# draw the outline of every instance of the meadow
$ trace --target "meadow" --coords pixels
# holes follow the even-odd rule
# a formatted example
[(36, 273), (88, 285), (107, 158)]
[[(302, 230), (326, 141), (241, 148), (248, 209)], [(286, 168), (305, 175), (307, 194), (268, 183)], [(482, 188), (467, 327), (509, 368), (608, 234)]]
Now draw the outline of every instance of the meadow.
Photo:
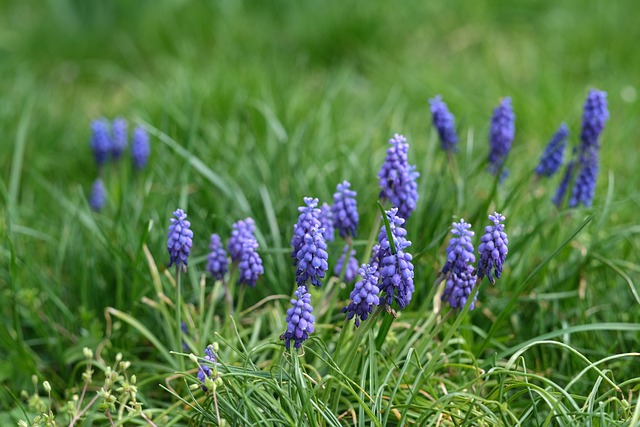
[[(392, 2), (178, 1), (25, 1), (0, 2), (0, 316), (0, 425), (219, 425), (640, 426), (640, 228), (636, 216), (639, 206), (640, 64), (636, 1), (581, 1)], [(355, 281), (331, 274), (346, 242), (338, 236), (327, 245), (329, 270), (320, 287), (309, 287), (316, 327), (299, 349), (286, 348), (281, 336), (287, 329), (287, 311), (297, 286), (290, 244), (305, 196), (331, 204), (337, 185), (347, 179), (356, 193), (360, 221), (352, 245), (359, 263), (367, 262), (373, 245), (390, 230), (380, 216), (392, 206), (380, 198), (379, 173), (394, 134), (403, 134), (409, 143), (408, 160), (417, 170), (417, 205), (405, 224), (414, 266), (414, 295), (407, 307), (382, 307), (356, 328), (343, 311)], [(599, 173), (592, 206), (558, 207), (551, 202), (563, 174), (538, 178), (533, 172), (546, 145), (563, 121), (570, 128), (565, 163), (579, 145), (585, 99), (593, 88), (607, 93), (609, 117), (601, 137)], [(486, 279), (477, 284), (475, 308), (452, 309), (440, 296), (452, 224), (463, 218), (473, 226), (475, 251), (494, 211), (502, 213), (510, 244), (502, 275), (493, 286)], [(255, 286), (237, 285), (238, 269), (232, 265), (222, 281), (207, 273), (210, 235), (217, 232), (226, 246), (236, 221), (252, 218), (264, 272)], [(125, 118), (130, 135), (137, 125), (148, 131), (151, 153), (145, 168), (133, 169), (130, 151), (98, 168), (91, 150), (92, 121)], [(510, 97), (515, 115), (515, 140), (505, 161), (510, 173), (503, 181), (487, 171), (491, 114), (504, 97)], [(194, 236), (187, 270), (178, 275), (167, 251), (168, 226), (176, 208), (186, 211)], [(427, 101), (440, 94), (455, 117), (458, 152), (443, 152)], [(98, 213), (88, 203), (93, 181), (101, 175), (107, 200)], [(203, 384), (197, 376), (204, 365), (213, 379)], [(215, 351), (215, 363), (203, 358), (209, 344)]]

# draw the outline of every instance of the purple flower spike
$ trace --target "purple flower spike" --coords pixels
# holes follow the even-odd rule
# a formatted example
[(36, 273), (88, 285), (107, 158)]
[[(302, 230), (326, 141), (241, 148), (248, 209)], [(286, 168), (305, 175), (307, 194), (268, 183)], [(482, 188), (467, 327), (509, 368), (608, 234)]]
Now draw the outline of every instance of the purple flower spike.
[(294, 266), (297, 266), (298, 262), (297, 255), (304, 243), (305, 235), (313, 228), (321, 228), (320, 216), (321, 212), (317, 207), (318, 202), (317, 198), (306, 197), (303, 199), (306, 206), (302, 206), (298, 208), (299, 214), (298, 221), (294, 226), (294, 233), (291, 241), (291, 245), (293, 248), (291, 255), (294, 262)]
[(296, 279), (299, 286), (303, 286), (310, 281), (312, 285), (321, 287), (322, 283), (320, 279), (325, 277), (325, 273), (328, 269), (328, 255), (326, 251), (327, 246), (324, 240), (322, 229), (312, 228), (304, 237), (303, 243), (296, 257), (298, 261), (296, 275)]
[(591, 90), (589, 93), (584, 105), (582, 127), (580, 137), (583, 148), (583, 152), (592, 147), (599, 148), (599, 138), (604, 128), (606, 122), (609, 118), (609, 113), (607, 103), (607, 92), (596, 90)]
[[(477, 281), (474, 269), (470, 264), (464, 269), (466, 270), (457, 273), (451, 272), (447, 277), (445, 284), (445, 288), (441, 298), (443, 301), (447, 300), (453, 309), (462, 309), (466, 303), (470, 294)], [(470, 305), (470, 310), (474, 310), (474, 304), (478, 296), (476, 295)]]
[(145, 128), (141, 126), (139, 126), (134, 129), (132, 137), (132, 142), (131, 155), (135, 169), (140, 170), (144, 168), (147, 165), (150, 154), (150, 147), (148, 134)]
[(330, 242), (334, 241), (334, 219), (332, 209), (327, 203), (323, 203), (320, 209), (320, 214), (319, 218), (320, 222), (320, 228), (324, 228), (324, 235), (325, 241)]
[(238, 284), (246, 284), (252, 287), (255, 287), (258, 277), (264, 273), (264, 269), (262, 264), (262, 260), (257, 252), (258, 244), (256, 240), (246, 240), (243, 244), (242, 252), (239, 260), (238, 267), (239, 273)]
[(223, 247), (221, 239), (219, 235), (215, 233), (211, 235), (209, 248), (210, 252), (207, 258), (207, 264), (206, 269), (212, 276), (215, 280), (222, 280), (228, 268), (228, 261), (226, 252)]
[[(202, 388), (205, 392), (209, 390), (204, 386), (204, 384), (206, 379), (212, 377), (213, 371), (209, 365), (210, 364), (201, 363), (203, 364), (199, 364), (199, 368), (198, 372), (197, 377), (202, 384)], [(215, 364), (217, 362), (216, 357), (214, 350), (213, 345), (209, 344), (204, 351), (205, 355), (203, 358), (203, 360), (211, 364)]]
[(342, 183), (337, 185), (337, 191), (333, 194), (334, 202), (332, 209), (335, 228), (337, 228), (341, 237), (345, 238), (347, 236), (355, 237), (359, 220), (358, 210), (357, 212), (356, 192), (350, 189), (350, 183), (347, 181), (343, 181)]
[(442, 149), (448, 152), (456, 152), (457, 150), (458, 137), (455, 130), (455, 120), (453, 114), (450, 113), (446, 104), (442, 99), (440, 95), (438, 95), (429, 100), (430, 107), (432, 115), (432, 121), (438, 133)]
[[(503, 166), (505, 159), (511, 148), (513, 140), (515, 136), (515, 115), (512, 108), (510, 97), (504, 97), (494, 111), (491, 121), (490, 136), (489, 171), (495, 175)], [(505, 167), (501, 179), (505, 177), (508, 173)]]
[(379, 271), (381, 283), (379, 287), (381, 291), (386, 292), (386, 304), (391, 305), (395, 299), (401, 309), (410, 303), (414, 289), (413, 276), (414, 278), (414, 268), (412, 262), (412, 255), (404, 251), (412, 243), (405, 238), (407, 232), (402, 226), (404, 219), (396, 216), (398, 209), (394, 208), (386, 212), (390, 225), (391, 232), (396, 251), (392, 253), (385, 226), (382, 226), (379, 235), (379, 242), (380, 248), (378, 254), (378, 259), (380, 260)]
[[(351, 250), (349, 258), (344, 275), (344, 282), (349, 283), (353, 281), (356, 277), (358, 269), (358, 262), (355, 256), (357, 251)], [(340, 277), (344, 268), (345, 260), (349, 246), (345, 244), (342, 254), (338, 260), (334, 269), (334, 274), (336, 277)]]
[(407, 154), (409, 146), (404, 136), (397, 134), (388, 142), (392, 145), (387, 151), (387, 155), (385, 161), (378, 174), (381, 191), (379, 197), (383, 200), (389, 200), (391, 205), (398, 208), (398, 214), (403, 218), (408, 219), (411, 214), (415, 209), (418, 198), (416, 180), (419, 176), (419, 173), (415, 171), (415, 166), (408, 165)]
[(546, 147), (544, 152), (541, 157), (535, 172), (538, 176), (543, 176), (550, 177), (556, 173), (560, 168), (564, 159), (564, 151), (567, 144), (567, 137), (569, 133), (568, 126), (563, 122)]
[(285, 342), (286, 349), (289, 349), (292, 340), (294, 343), (294, 348), (299, 349), (304, 341), (308, 339), (309, 334), (314, 331), (315, 318), (312, 313), (313, 309), (310, 302), (311, 295), (307, 292), (306, 286), (299, 286), (294, 294), (296, 298), (290, 300), (293, 307), (288, 309), (286, 318), (287, 324), (287, 331), (281, 337)]
[(109, 129), (109, 122), (103, 118), (102, 119), (94, 120), (91, 125), (92, 131), (91, 146), (96, 164), (100, 166), (104, 165), (107, 162), (112, 146)]
[(347, 307), (343, 308), (343, 312), (347, 313), (347, 319), (351, 319), (355, 317), (355, 326), (359, 327), (361, 321), (365, 321), (368, 317), (379, 304), (379, 294), (377, 270), (377, 266), (372, 266), (364, 263), (358, 270), (358, 274), (363, 278), (356, 283), (353, 290), (350, 294), (351, 301)]
[(112, 128), (112, 137), (111, 155), (114, 160), (119, 160), (125, 150), (127, 146), (128, 141), (127, 128), (127, 123), (125, 119), (121, 118), (117, 118), (113, 121)]
[(249, 217), (238, 221), (232, 225), (232, 230), (227, 249), (233, 262), (238, 262), (243, 252), (243, 246), (246, 240), (255, 240), (254, 231), (255, 233), (255, 221)]
[(182, 209), (177, 209), (174, 213), (175, 218), (171, 218), (171, 224), (169, 227), (167, 247), (170, 257), (168, 268), (175, 264), (178, 269), (181, 268), (186, 273), (188, 263), (188, 259), (192, 245), (193, 231), (190, 230), (190, 222), (186, 220), (187, 216)]
[(451, 233), (457, 236), (450, 239), (447, 249), (447, 261), (442, 269), (442, 274), (446, 274), (450, 272), (459, 273), (466, 271), (468, 266), (475, 262), (474, 248), (471, 239), (474, 235), (474, 232), (469, 230), (471, 228), (471, 224), (465, 222), (463, 218), (457, 223), (452, 223), (452, 228)]
[(582, 128), (580, 137), (581, 143), (579, 151), (577, 176), (569, 203), (569, 207), (574, 207), (582, 204), (588, 207), (592, 205), (599, 167), (599, 153), (600, 143), (599, 138), (609, 117), (607, 106), (606, 92), (595, 90), (591, 90), (584, 105)]
[(92, 209), (96, 212), (100, 212), (103, 208), (106, 202), (106, 190), (102, 179), (98, 178), (93, 183), (91, 192), (89, 198), (89, 204)]
[(480, 280), (486, 275), (491, 283), (495, 285), (495, 279), (501, 277), (503, 266), (508, 250), (508, 239), (507, 235), (504, 231), (504, 224), (500, 223), (506, 220), (504, 216), (496, 212), (492, 215), (489, 215), (489, 219), (495, 224), (485, 227), (485, 233), (481, 238), (481, 242), (478, 248), (478, 252), (481, 256), (478, 262), (477, 275)]

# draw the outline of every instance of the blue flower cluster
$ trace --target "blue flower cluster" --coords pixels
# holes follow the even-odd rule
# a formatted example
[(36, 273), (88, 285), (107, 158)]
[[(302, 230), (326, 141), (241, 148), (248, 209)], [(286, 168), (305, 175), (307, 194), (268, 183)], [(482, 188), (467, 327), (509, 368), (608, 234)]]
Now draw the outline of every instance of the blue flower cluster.
[(381, 228), (378, 239), (380, 247), (378, 256), (380, 260), (380, 290), (386, 294), (385, 303), (390, 306), (394, 300), (402, 310), (411, 300), (414, 289), (413, 276), (414, 278), (414, 267), (412, 263), (412, 255), (405, 250), (412, 244), (405, 237), (407, 232), (402, 226), (405, 220), (397, 215), (399, 209), (393, 208), (386, 213), (390, 226), (392, 238), (395, 248), (395, 252), (391, 251), (391, 246), (388, 239), (386, 228), (383, 224)]
[(502, 169), (501, 180), (508, 175), (507, 169), (503, 168), (506, 157), (510, 150), (515, 136), (515, 115), (511, 103), (511, 97), (505, 97), (494, 110), (491, 122), (489, 139), (490, 143), (489, 162), (489, 171), (495, 175)]
[(345, 245), (342, 254), (338, 260), (335, 266), (334, 271), (334, 276), (339, 277), (343, 274), (343, 270), (345, 267), (345, 260), (346, 262), (346, 269), (344, 273), (344, 282), (349, 283), (353, 281), (356, 277), (358, 270), (358, 262), (356, 258), (356, 251), (352, 249), (349, 253), (350, 254), (348, 260), (346, 260), (347, 256), (347, 253), (349, 249), (349, 245)]
[(223, 247), (221, 237), (217, 233), (211, 234), (209, 248), (210, 252), (207, 258), (207, 264), (206, 269), (212, 276), (215, 280), (222, 280), (228, 269), (228, 263), (227, 254)]
[(391, 146), (387, 151), (386, 159), (378, 174), (381, 191), (380, 194), (380, 199), (390, 201), (391, 205), (398, 209), (398, 215), (407, 220), (416, 208), (418, 197), (416, 181), (420, 174), (415, 171), (415, 166), (409, 165), (407, 155), (409, 146), (404, 136), (396, 134), (389, 142)]
[(322, 283), (320, 279), (324, 278), (328, 267), (328, 261), (327, 246), (323, 234), (323, 230), (313, 227), (305, 234), (302, 245), (296, 254), (297, 264), (296, 278), (298, 286), (305, 286), (310, 281), (313, 286), (321, 286)]
[[(500, 278), (508, 249), (508, 239), (504, 229), (504, 216), (496, 212), (488, 217), (494, 224), (485, 228), (485, 233), (481, 238), (481, 242), (478, 248), (479, 257), (477, 269), (472, 266), (475, 261), (474, 248), (471, 240), (474, 234), (470, 229), (471, 225), (462, 219), (458, 222), (452, 224), (452, 232), (454, 236), (450, 240), (447, 250), (447, 260), (441, 272), (445, 281), (445, 286), (441, 299), (448, 302), (453, 309), (462, 309), (466, 303), (474, 287), (485, 275), (493, 285), (496, 278)], [(477, 294), (470, 304), (470, 309), (474, 309)]]
[(324, 202), (320, 208), (320, 214), (319, 218), (320, 222), (320, 228), (325, 229), (323, 234), (326, 242), (331, 242), (335, 240), (334, 219), (332, 209), (332, 207)]
[(313, 310), (311, 303), (311, 296), (307, 291), (306, 286), (299, 286), (297, 290), (294, 292), (295, 298), (291, 300), (292, 307), (288, 309), (286, 318), (287, 324), (287, 331), (281, 337), (285, 342), (286, 349), (290, 348), (291, 340), (294, 344), (294, 348), (299, 349), (304, 341), (308, 339), (310, 333), (314, 331), (315, 316), (312, 314)]
[(357, 233), (357, 228), (359, 220), (356, 198), (357, 193), (350, 189), (350, 182), (344, 181), (337, 185), (337, 191), (333, 194), (334, 203), (332, 207), (334, 226), (338, 229), (340, 236), (344, 238), (348, 236), (356, 237)]
[(185, 273), (188, 265), (188, 259), (192, 245), (193, 232), (190, 228), (190, 222), (186, 220), (187, 216), (182, 209), (177, 209), (173, 214), (175, 218), (170, 219), (171, 223), (168, 234), (167, 249), (170, 256), (169, 267), (175, 264), (177, 269), (181, 268)]
[(438, 95), (429, 100), (430, 108), (432, 116), (432, 121), (438, 133), (442, 149), (448, 152), (456, 152), (457, 150), (458, 137), (455, 130), (455, 120), (453, 115), (448, 109), (447, 104), (443, 101), (441, 96)]
[(562, 123), (560, 127), (550, 140), (543, 153), (535, 170), (535, 173), (539, 176), (551, 177), (553, 175), (559, 170), (562, 165), (564, 158), (564, 153), (567, 141), (569, 130), (566, 124)]
[(92, 209), (97, 212), (102, 210), (106, 202), (106, 190), (102, 179), (98, 178), (93, 183), (91, 192), (89, 198), (89, 204)]
[(358, 274), (363, 278), (356, 283), (353, 290), (350, 294), (351, 301), (348, 306), (343, 308), (343, 312), (347, 313), (347, 319), (349, 320), (355, 317), (355, 326), (358, 327), (361, 321), (365, 321), (373, 311), (380, 303), (379, 296), (380, 290), (378, 287), (379, 278), (377, 274), (378, 269), (376, 265), (363, 264), (358, 270)]
[(255, 232), (255, 221), (251, 218), (246, 218), (246, 219), (237, 221), (232, 226), (231, 236), (229, 240), (227, 248), (233, 262), (239, 262), (244, 250), (244, 245), (246, 241), (255, 240), (254, 234)]
[[(206, 362), (204, 363), (200, 363), (199, 366), (197, 377), (201, 384), (202, 390), (206, 392), (209, 390), (205, 385), (208, 379), (210, 379), (213, 377), (217, 377), (217, 372), (215, 366), (217, 359), (215, 350), (214, 345), (211, 344), (206, 347), (204, 351), (205, 355), (202, 359)], [(213, 369), (210, 365), (214, 365)]]
[(297, 255), (303, 244), (305, 235), (307, 235), (312, 228), (321, 229), (320, 215), (321, 211), (317, 208), (318, 202), (318, 198), (305, 197), (303, 200), (306, 206), (299, 207), (298, 210), (300, 212), (297, 223), (294, 226), (294, 231), (291, 243), (293, 249), (291, 255), (294, 261), (294, 266), (297, 266), (298, 260)]
[(238, 284), (245, 284), (255, 288), (257, 280), (264, 272), (261, 258), (257, 251), (259, 246), (257, 241), (252, 239), (248, 239), (243, 242), (242, 251), (238, 263), (238, 269), (239, 273)]

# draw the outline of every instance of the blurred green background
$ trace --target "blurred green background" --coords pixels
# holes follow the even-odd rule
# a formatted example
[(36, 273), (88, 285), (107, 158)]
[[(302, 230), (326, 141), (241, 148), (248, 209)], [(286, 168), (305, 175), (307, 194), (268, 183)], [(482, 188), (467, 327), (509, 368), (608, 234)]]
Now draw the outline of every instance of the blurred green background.
[[(1, 336), (0, 380), (16, 389), (27, 384), (32, 371), (63, 371), (85, 345), (95, 345), (104, 335), (103, 307), (112, 305), (144, 318), (148, 309), (138, 301), (151, 290), (140, 249), (148, 219), (155, 223), (147, 242), (160, 267), (165, 263), (165, 231), (171, 211), (186, 203), (196, 236), (227, 235), (234, 220), (255, 216), (265, 259), (266, 283), (257, 289), (254, 301), (272, 293), (290, 293), (294, 275), (286, 255), (292, 225), (303, 196), (314, 195), (328, 202), (337, 182), (349, 178), (359, 193), (365, 231), (375, 218), (376, 178), (390, 135), (403, 132), (412, 144), (411, 160), (421, 173), (421, 202), (409, 230), (417, 249), (429, 251), (418, 270), (422, 275), (420, 287), (427, 288), (435, 276), (439, 244), (453, 215), (476, 215), (484, 193), (469, 189), (464, 200), (450, 200), (442, 160), (431, 126), (427, 100), (441, 93), (457, 120), (468, 170), (482, 170), (486, 157), (490, 113), (501, 97), (511, 95), (516, 115), (516, 138), (508, 163), (512, 174), (502, 191), (507, 194), (529, 177), (546, 142), (562, 121), (569, 123), (572, 145), (577, 144), (583, 102), (590, 87), (607, 91), (611, 116), (603, 135), (601, 168), (594, 213), (611, 197), (607, 218), (616, 240), (602, 247), (616, 259), (638, 261), (637, 212), (640, 203), (638, 165), (640, 58), (638, 52), (640, 4), (636, 1), (408, 1), (404, 2), (342, 1), (103, 1), (27, 0), (0, 2), (0, 205), (2, 317), (21, 324), (25, 345), (17, 345), (16, 330), (9, 327)], [(90, 121), (101, 116), (152, 125), (152, 159), (147, 173), (126, 185), (112, 184), (128, 171), (112, 171), (108, 212), (93, 217), (84, 199), (97, 172), (89, 149)], [(627, 285), (604, 272), (590, 300), (568, 309), (562, 304), (534, 308), (522, 318), (527, 332), (515, 339), (523, 340), (560, 324), (543, 313), (567, 314), (564, 321), (602, 303), (600, 320), (630, 321), (637, 317)], [(544, 182), (535, 203), (515, 201), (504, 209), (521, 214), (511, 230), (522, 239), (530, 233), (536, 215), (554, 212), (549, 200), (558, 181)], [(541, 291), (575, 289), (582, 272), (559, 264), (553, 274), (540, 280)], [(546, 247), (539, 241), (529, 248), (523, 240), (513, 275), (522, 277), (536, 264), (535, 249)], [(194, 243), (194, 252), (203, 255), (208, 243), (206, 236)], [(606, 229), (598, 228), (588, 242), (607, 238)], [(181, 155), (176, 145), (159, 138), (160, 132), (188, 150)], [(195, 290), (198, 276), (189, 277)], [(118, 345), (128, 347), (126, 335)], [(614, 294), (610, 303), (601, 298)]]

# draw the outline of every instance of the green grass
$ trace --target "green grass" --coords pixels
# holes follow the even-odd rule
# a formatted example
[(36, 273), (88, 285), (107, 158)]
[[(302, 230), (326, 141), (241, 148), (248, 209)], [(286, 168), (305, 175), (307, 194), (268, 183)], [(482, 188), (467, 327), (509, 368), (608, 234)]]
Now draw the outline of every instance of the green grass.
[[(354, 425), (637, 425), (640, 419), (638, 357), (640, 338), (640, 232), (635, 215), (640, 204), (637, 140), (640, 112), (635, 2), (417, 2), (329, 2), (49, 1), (0, 3), (0, 199), (0, 306), (4, 327), (0, 329), (0, 424), (14, 425), (23, 415), (20, 390), (32, 391), (31, 374), (51, 382), (54, 401), (66, 402), (65, 391), (82, 384), (83, 346), (102, 351), (102, 368), (121, 351), (132, 364), (146, 408), (180, 425), (218, 422), (212, 395), (189, 390), (176, 373), (183, 365), (195, 377), (195, 363), (172, 352), (182, 349), (175, 332), (175, 289), (166, 266), (166, 231), (171, 213), (179, 206), (189, 214), (195, 238), (188, 274), (182, 277), (183, 314), (192, 332), (191, 351), (200, 356), (207, 343), (218, 341), (223, 384), (216, 392), (219, 415), (234, 425)], [(337, 183), (347, 178), (358, 193), (361, 222), (355, 248), (361, 261), (377, 216), (377, 175), (390, 137), (397, 132), (409, 138), (411, 163), (418, 165), (420, 201), (407, 226), (415, 259), (415, 300), (391, 324), (384, 313), (356, 331), (340, 311), (350, 291), (333, 282), (312, 293), (318, 324), (301, 357), (292, 357), (279, 340), (296, 277), (289, 257), (291, 233), (304, 195), (330, 202)], [(443, 262), (451, 220), (462, 217), (473, 223), (477, 238), (494, 208), (505, 215), (511, 245), (503, 277), (494, 288), (483, 282), (476, 310), (442, 316), (434, 311), (434, 282)], [(571, 127), (570, 145), (577, 145), (583, 100), (591, 87), (607, 91), (611, 117), (603, 134), (599, 179), (593, 208), (558, 211), (550, 202), (559, 178), (533, 183), (532, 171), (545, 144), (562, 120)], [(231, 321), (221, 284), (203, 278), (209, 234), (217, 232), (226, 240), (234, 221), (253, 216), (266, 273), (254, 290), (247, 290)], [(110, 202), (101, 214), (92, 213), (85, 198), (97, 173), (89, 147), (90, 121), (101, 116), (147, 125), (152, 137), (152, 157), (146, 171), (135, 175), (126, 162), (104, 171)], [(499, 187), (485, 170), (489, 115), (502, 96), (512, 96), (516, 117), (516, 139), (507, 163), (512, 175)], [(456, 117), (462, 147), (451, 168), (430, 125), (427, 99), (441, 93)], [(110, 425), (99, 411), (84, 422)], [(330, 269), (343, 246), (330, 244)], [(241, 290), (230, 286), (236, 306)]]

